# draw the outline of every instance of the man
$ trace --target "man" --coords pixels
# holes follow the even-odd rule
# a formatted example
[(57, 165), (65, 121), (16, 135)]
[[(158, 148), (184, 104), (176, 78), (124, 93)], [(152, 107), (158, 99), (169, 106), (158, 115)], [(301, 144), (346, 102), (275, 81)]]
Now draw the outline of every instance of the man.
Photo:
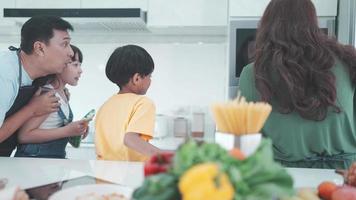
[(12, 48), (8, 51), (0, 53), (0, 89), (1, 93), (0, 100), (0, 156), (10, 156), (12, 151), (16, 147), (17, 141), (15, 132), (24, 122), (33, 117), (57, 111), (59, 106), (58, 100), (53, 91), (41, 94), (41, 87), (46, 81), (46, 75), (61, 73), (68, 63), (70, 63), (73, 52), (70, 46), (70, 37), (67, 30), (73, 30), (73, 27), (66, 21), (59, 17), (51, 16), (36, 16), (28, 20), (23, 26), (21, 30), (21, 42), (20, 49)]

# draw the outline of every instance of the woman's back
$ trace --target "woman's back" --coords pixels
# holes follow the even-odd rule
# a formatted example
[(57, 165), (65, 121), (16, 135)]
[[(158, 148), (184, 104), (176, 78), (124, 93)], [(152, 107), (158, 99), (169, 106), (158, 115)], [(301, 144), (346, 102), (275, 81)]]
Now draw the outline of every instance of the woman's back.
[[(336, 79), (337, 100), (336, 105), (340, 107), (341, 112), (337, 113), (330, 108), (325, 119), (321, 121), (315, 121), (306, 119), (302, 117), (296, 112), (285, 114), (280, 113), (276, 108), (274, 100), (272, 99), (273, 110), (262, 131), (264, 135), (271, 138), (274, 144), (274, 155), (276, 160), (289, 167), (305, 167), (328, 168), (347, 168), (351, 161), (356, 159), (356, 133), (355, 126), (356, 122), (354, 102), (355, 87), (352, 83), (346, 67), (340, 62), (336, 62), (336, 66), (331, 69)], [(255, 86), (255, 77), (253, 73), (253, 64), (249, 64), (242, 72), (239, 85), (240, 85), (241, 94), (246, 97), (248, 101), (259, 101), (260, 97)], [(343, 160), (351, 159), (344, 164)], [(323, 162), (315, 161), (317, 160), (324, 160)]]
[(240, 76), (240, 87), (242, 94), (250, 100), (266, 101), (272, 104), (272, 113), (265, 125), (263, 131), (265, 135), (272, 138), (274, 146), (275, 158), (287, 166), (334, 168), (339, 167), (346, 168), (354, 158), (356, 137), (355, 132), (355, 122), (354, 97), (356, 81), (356, 50), (352, 47), (339, 44), (336, 40), (325, 35), (318, 26), (316, 11), (311, 0), (271, 0), (261, 18), (256, 37), (256, 53), (253, 66), (249, 66)]

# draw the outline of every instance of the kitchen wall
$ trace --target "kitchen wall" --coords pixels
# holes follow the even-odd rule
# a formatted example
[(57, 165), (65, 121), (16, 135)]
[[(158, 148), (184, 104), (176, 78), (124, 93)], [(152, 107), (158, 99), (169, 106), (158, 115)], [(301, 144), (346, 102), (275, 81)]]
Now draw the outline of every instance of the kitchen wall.
[[(208, 106), (212, 101), (221, 100), (224, 96), (225, 64), (226, 48), (226, 44), (136, 44), (145, 48), (152, 56), (155, 63), (155, 68), (152, 78), (152, 83), (147, 95), (153, 99), (157, 107), (157, 113), (164, 113), (182, 106), (193, 105)], [(92, 107), (96, 108), (102, 104), (104, 100), (117, 91), (118, 87), (106, 79), (105, 72), (105, 66), (108, 58), (114, 49), (125, 44), (78, 44), (73, 41), (74, 44), (80, 47), (83, 51), (84, 57), (84, 61), (82, 65), (84, 73), (82, 75), (79, 85), (71, 90), (73, 94), (72, 103), (74, 108), (77, 112), (89, 110)], [(88, 102), (83, 105), (83, 99)]]
[[(226, 69), (225, 65), (226, 51), (226, 43), (220, 43), (204, 44), (198, 43), (161, 43), (157, 44), (149, 43), (139, 43), (139, 45), (145, 48), (152, 56), (155, 63), (155, 70), (153, 73), (151, 86), (147, 94), (155, 102), (157, 110), (157, 114), (165, 114), (172, 115), (178, 110), (187, 110), (202, 109), (209, 114), (208, 106), (213, 102), (223, 100), (225, 96), (225, 85)], [(72, 96), (71, 103), (73, 109), (77, 117), (81, 117), (92, 108), (98, 109), (104, 101), (118, 91), (117, 86), (110, 82), (105, 75), (105, 65), (108, 58), (115, 48), (119, 46), (125, 45), (125, 43), (111, 44), (88, 44), (78, 43), (77, 45), (83, 50), (84, 60), (82, 67), (84, 72), (78, 86), (71, 89)], [(208, 118), (208, 123), (206, 128), (211, 135), (214, 129), (211, 119)]]

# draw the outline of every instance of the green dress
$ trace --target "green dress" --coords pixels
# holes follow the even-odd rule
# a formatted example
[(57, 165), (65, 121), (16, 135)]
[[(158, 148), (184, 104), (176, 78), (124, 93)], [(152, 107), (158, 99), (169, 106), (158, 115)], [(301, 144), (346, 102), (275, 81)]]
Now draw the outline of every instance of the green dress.
[[(341, 108), (341, 113), (336, 113), (332, 111), (328, 111), (326, 119), (318, 122), (304, 119), (297, 113), (281, 114), (273, 107), (272, 112), (265, 124), (262, 131), (263, 135), (272, 139), (274, 156), (275, 160), (288, 167), (325, 168), (348, 168), (353, 161), (356, 161), (356, 128), (355, 85), (352, 84), (347, 68), (344, 65), (337, 61), (332, 70), (336, 77), (337, 105)], [(256, 90), (253, 69), (253, 64), (249, 64), (242, 71), (239, 82), (239, 86), (242, 96), (245, 96), (248, 101), (259, 101), (260, 97), (258, 91)]]

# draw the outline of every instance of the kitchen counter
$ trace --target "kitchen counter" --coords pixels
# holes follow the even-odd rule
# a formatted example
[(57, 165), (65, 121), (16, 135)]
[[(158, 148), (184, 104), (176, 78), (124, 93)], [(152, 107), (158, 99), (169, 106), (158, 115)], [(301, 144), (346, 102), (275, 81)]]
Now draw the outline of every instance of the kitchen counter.
[[(19, 186), (24, 189), (72, 178), (73, 178), (85, 175), (89, 175), (134, 188), (142, 184), (143, 179), (143, 163), (139, 162), (106, 161), (90, 160), (49, 159), (19, 158), (10, 158), (0, 157), (0, 178), (7, 178), (9, 181), (7, 187), (15, 186)], [(322, 169), (290, 168), (286, 168), (294, 179), (296, 188), (307, 187), (311, 187), (315, 188), (323, 181), (332, 181), (340, 185), (343, 181), (342, 177), (334, 173), (334, 170)]]
[[(81, 143), (80, 148), (74, 148), (69, 144), (68, 144), (66, 149), (67, 153), (67, 158), (72, 159), (77, 159), (92, 160), (96, 159), (95, 148), (95, 144), (93, 143)], [(163, 138), (154, 138), (148, 141), (151, 143), (151, 144), (161, 149), (166, 150), (176, 150), (185, 140), (185, 138), (179, 137), (165, 137)], [(214, 142), (214, 138), (204, 137), (204, 141), (210, 142)]]
[(8, 182), (7, 187), (15, 186), (19, 186), (24, 189), (59, 181), (82, 176), (84, 175), (88, 175), (118, 183), (134, 188), (140, 185), (143, 180), (143, 163), (139, 162), (102, 161), (96, 160), (82, 160), (60, 159), (25, 158), (16, 158), (0, 157), (0, 178), (7, 178), (9, 182)]

